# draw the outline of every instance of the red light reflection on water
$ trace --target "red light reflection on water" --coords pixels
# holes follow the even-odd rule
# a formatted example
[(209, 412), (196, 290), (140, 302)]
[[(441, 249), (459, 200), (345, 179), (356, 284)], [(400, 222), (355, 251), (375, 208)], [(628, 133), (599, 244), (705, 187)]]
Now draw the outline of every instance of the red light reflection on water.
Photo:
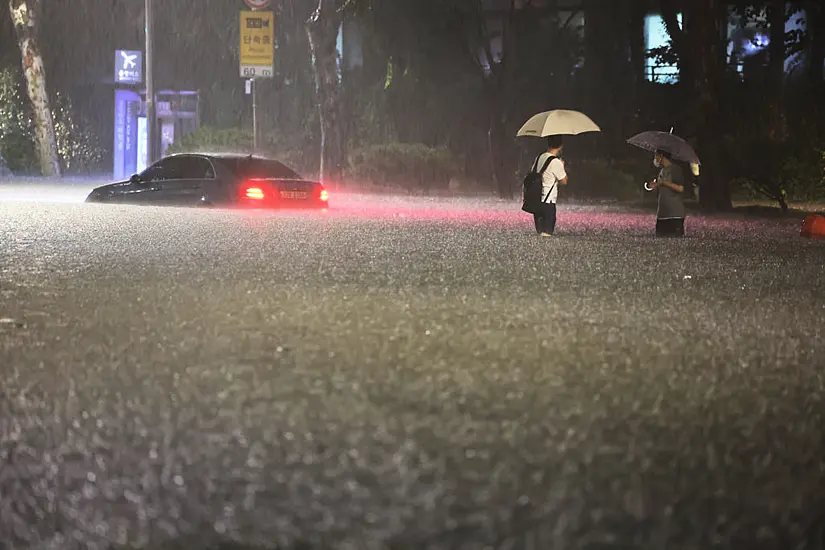
[[(504, 201), (488, 197), (474, 198), (442, 197), (407, 197), (339, 192), (331, 194), (329, 207), (321, 210), (241, 210), (232, 212), (232, 217), (241, 216), (251, 221), (262, 222), (273, 217), (302, 218), (306, 217), (325, 220), (366, 219), (391, 222), (400, 226), (419, 223), (455, 225), (493, 230), (533, 232), (532, 217), (521, 211), (518, 201)], [(655, 212), (634, 210), (617, 205), (590, 205), (563, 203), (558, 205), (557, 236), (611, 235), (652, 236), (655, 226)], [(707, 216), (689, 215), (686, 222), (687, 237), (706, 238), (723, 238), (778, 239), (799, 238), (801, 220), (794, 217), (780, 218), (747, 217), (741, 214), (733, 214), (726, 216)], [(13, 182), (0, 184), (0, 203), (28, 202), (71, 203), (82, 203), (91, 188), (102, 182), (94, 181), (56, 184), (44, 182)]]
[[(346, 197), (340, 194), (338, 205), (330, 209), (330, 216), (348, 218), (355, 217), (415, 224), (419, 222), (474, 225), (492, 229), (533, 231), (533, 217), (521, 211), (519, 203), (512, 201), (500, 201), (492, 199), (450, 199), (370, 197)], [(569, 235), (620, 234), (639, 236), (650, 236), (654, 234), (656, 220), (655, 211), (630, 210), (617, 205), (600, 206), (596, 205), (559, 204), (556, 233), (560, 236)], [(798, 236), (800, 223), (797, 219), (749, 218), (739, 213), (726, 216), (709, 216), (687, 215), (686, 230), (688, 237), (785, 238)]]

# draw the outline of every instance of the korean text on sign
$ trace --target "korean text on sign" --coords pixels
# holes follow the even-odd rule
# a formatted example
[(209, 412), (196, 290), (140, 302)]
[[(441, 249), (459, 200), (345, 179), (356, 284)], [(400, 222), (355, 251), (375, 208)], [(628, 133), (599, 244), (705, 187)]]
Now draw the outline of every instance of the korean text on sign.
[(240, 34), (241, 38), (240, 57), (240, 65), (272, 66), (274, 62), (274, 49), (273, 45), (274, 33), (274, 28), (273, 12), (265, 11), (242, 11), (240, 21)]

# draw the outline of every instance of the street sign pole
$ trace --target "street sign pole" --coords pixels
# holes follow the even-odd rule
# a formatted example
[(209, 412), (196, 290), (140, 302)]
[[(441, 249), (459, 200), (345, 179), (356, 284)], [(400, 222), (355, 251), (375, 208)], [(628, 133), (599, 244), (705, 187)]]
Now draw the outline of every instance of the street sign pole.
[(156, 161), (156, 152), (157, 122), (155, 98), (153, 62), (153, 0), (145, 0), (145, 39), (146, 61), (146, 106), (147, 128), (147, 166)]
[(252, 104), (253, 126), (253, 150), (258, 153), (258, 130), (257, 107), (257, 94), (256, 90), (257, 86), (254, 78), (251, 79), (252, 97)]
[(272, 78), (274, 65), (274, 19), (272, 11), (260, 11), (269, 4), (269, 0), (244, 0), (251, 11), (240, 11), (240, 74), (242, 78), (246, 79), (247, 93), (252, 95), (253, 147), (256, 152), (259, 146), (259, 134), (257, 84), (259, 78)]

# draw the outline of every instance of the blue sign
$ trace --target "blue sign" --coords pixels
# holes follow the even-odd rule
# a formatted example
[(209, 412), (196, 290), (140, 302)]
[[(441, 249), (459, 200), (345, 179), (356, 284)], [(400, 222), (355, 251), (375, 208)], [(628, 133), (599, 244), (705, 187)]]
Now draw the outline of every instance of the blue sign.
[(143, 76), (142, 51), (116, 50), (115, 55), (115, 67), (114, 80), (116, 84), (140, 84), (143, 80)]
[(115, 99), (114, 152), (114, 176), (117, 180), (123, 178), (125, 172), (124, 165), (125, 141), (125, 121), (127, 116), (128, 106), (128, 100), (120, 94), (121, 90), (117, 90)]
[(127, 110), (124, 129), (125, 138), (124, 149), (124, 173), (129, 176), (137, 172), (137, 118), (139, 107), (139, 97), (127, 103)]
[(142, 173), (147, 167), (147, 148), (148, 142), (147, 123), (147, 119), (144, 115), (137, 118), (137, 150), (136, 173)]
[(115, 179), (125, 179), (137, 172), (138, 142), (138, 111), (140, 107), (141, 99), (137, 93), (129, 90), (115, 90), (114, 135), (114, 164), (113, 171)]

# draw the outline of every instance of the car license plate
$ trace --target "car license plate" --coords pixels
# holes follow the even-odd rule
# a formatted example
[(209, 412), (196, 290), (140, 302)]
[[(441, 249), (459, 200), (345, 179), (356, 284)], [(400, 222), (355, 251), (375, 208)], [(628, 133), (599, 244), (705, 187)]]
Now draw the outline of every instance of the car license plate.
[(307, 192), (293, 191), (281, 191), (280, 194), (281, 198), (290, 199), (305, 199), (309, 196)]

